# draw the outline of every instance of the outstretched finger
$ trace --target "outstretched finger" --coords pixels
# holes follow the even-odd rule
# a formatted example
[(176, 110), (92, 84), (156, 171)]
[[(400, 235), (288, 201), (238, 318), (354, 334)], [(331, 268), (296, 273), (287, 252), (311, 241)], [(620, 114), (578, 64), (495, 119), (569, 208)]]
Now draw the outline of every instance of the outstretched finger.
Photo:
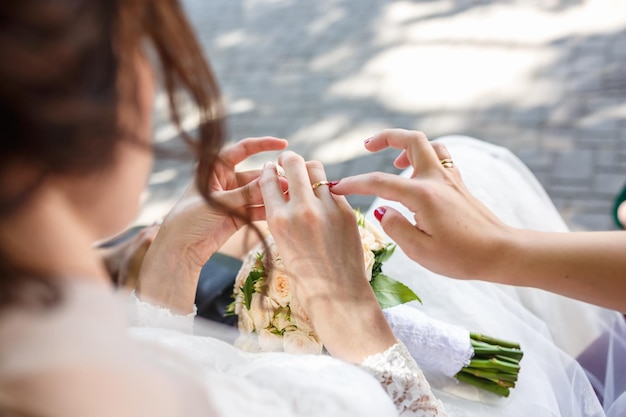
[(325, 171), (323, 166), (321, 162), (317, 161), (307, 161), (306, 164), (308, 174), (311, 182), (311, 186), (314, 194), (319, 198), (323, 200), (330, 201), (332, 200), (332, 196), (329, 190), (329, 185)]
[(249, 157), (256, 154), (267, 151), (276, 151), (285, 149), (289, 143), (286, 140), (273, 137), (268, 136), (264, 137), (247, 138), (225, 148), (220, 154), (220, 159), (225, 163), (231, 166), (235, 166)]
[(375, 152), (389, 147), (405, 151), (408, 160), (414, 169), (413, 177), (419, 173), (429, 171), (437, 167), (439, 160), (429, 140), (422, 132), (399, 129), (387, 129), (369, 139), (365, 145), (368, 150)]
[(455, 179), (458, 183), (463, 184), (461, 174), (459, 170), (454, 162), (453, 158), (445, 144), (440, 142), (434, 141), (432, 145), (440, 161), (441, 166), (446, 173), (448, 175)]
[(299, 155), (290, 151), (286, 151), (279, 156), (279, 164), (284, 169), (284, 173), (288, 182), (290, 201), (304, 202), (305, 201), (311, 201), (314, 195), (312, 188), (312, 183), (307, 168), (305, 160)]
[(403, 203), (404, 205), (408, 204), (410, 200), (414, 199), (420, 191), (421, 185), (419, 181), (407, 179), (393, 174), (378, 172), (373, 172), (344, 178), (339, 181), (333, 182), (331, 190), (334, 194), (341, 195), (359, 194), (362, 195), (374, 195), (386, 199)]
[(395, 167), (401, 169), (405, 169), (411, 166), (411, 164), (409, 160), (407, 155), (406, 150), (403, 150), (396, 158), (393, 163)]
[(266, 210), (275, 210), (285, 203), (285, 198), (276, 169), (276, 165), (271, 162), (267, 162), (263, 168), (258, 183)]
[[(260, 177), (262, 170), (251, 170), (249, 171), (237, 172), (235, 173), (237, 180), (237, 184), (242, 186), (256, 180)], [(284, 193), (288, 190), (288, 186), (286, 178), (279, 176), (279, 180)]]

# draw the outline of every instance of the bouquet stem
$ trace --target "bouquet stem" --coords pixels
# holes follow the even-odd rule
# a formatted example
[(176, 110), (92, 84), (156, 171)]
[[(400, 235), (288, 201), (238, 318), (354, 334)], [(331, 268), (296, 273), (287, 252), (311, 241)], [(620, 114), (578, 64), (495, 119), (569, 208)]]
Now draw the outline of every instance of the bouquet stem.
[(519, 344), (475, 333), (470, 333), (471, 344), (474, 350), (474, 356), (468, 365), (455, 375), (455, 379), (504, 397), (508, 397), (510, 390), (515, 387), (521, 367), (519, 363), (524, 356)]

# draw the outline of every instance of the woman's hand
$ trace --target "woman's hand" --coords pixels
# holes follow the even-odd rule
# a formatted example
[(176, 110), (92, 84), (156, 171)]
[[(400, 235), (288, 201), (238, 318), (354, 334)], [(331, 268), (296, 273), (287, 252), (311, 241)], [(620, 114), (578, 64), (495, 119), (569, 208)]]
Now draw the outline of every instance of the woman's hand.
[(251, 156), (260, 152), (282, 150), (287, 146), (286, 140), (270, 137), (244, 139), (222, 151), (214, 169), (211, 195), (217, 206), (209, 206), (193, 184), (186, 190), (183, 196), (166, 217), (162, 226), (163, 236), (167, 235), (170, 248), (185, 253), (185, 260), (201, 268), (212, 254), (218, 250), (234, 233), (246, 223), (238, 214), (247, 220), (256, 221), (265, 219), (265, 212), (262, 197), (258, 184), (259, 170), (236, 172), (235, 166)]
[(288, 194), (284, 194), (275, 165), (268, 162), (261, 173), (260, 185), (265, 205), (267, 222), (287, 270), (290, 285), (295, 299), (309, 315), (317, 333), (330, 353), (345, 360), (360, 363), (366, 356), (383, 351), (395, 343), (395, 339), (384, 318), (366, 276), (363, 259), (362, 247), (354, 212), (344, 197), (331, 195), (327, 185), (321, 185), (313, 189), (312, 184), (327, 180), (324, 170), (320, 162), (306, 162), (293, 152), (286, 152), (279, 157), (279, 163), (284, 169), (289, 189)]
[(181, 198), (165, 218), (158, 233), (146, 254), (139, 277), (138, 293), (144, 297), (183, 313), (189, 313), (192, 309), (200, 270), (210, 257), (215, 252), (245, 223), (236, 213), (252, 221), (263, 220), (265, 215), (261, 193), (258, 184), (259, 170), (236, 172), (235, 166), (251, 156), (260, 152), (282, 150), (288, 145), (285, 140), (271, 137), (246, 138), (222, 151), (214, 169), (211, 194), (218, 206), (209, 206), (196, 189), (195, 182), (189, 186)]
[(414, 167), (410, 179), (384, 173), (371, 173), (344, 178), (330, 189), (337, 195), (357, 194), (376, 195), (402, 204), (414, 213), (413, 224), (393, 208), (381, 207), (376, 209), (375, 214), (384, 230), (403, 250), (411, 259), (440, 274), (458, 278), (475, 279), (488, 279), (488, 275), (496, 272), (498, 259), (503, 255), (500, 251), (509, 237), (512, 228), (505, 225), (467, 190), (456, 167), (451, 163), (445, 164), (440, 161), (452, 158), (444, 145), (430, 142), (422, 132), (395, 129), (384, 131), (368, 140), (365, 145), (368, 150), (374, 152), (390, 147), (403, 150), (393, 163), (397, 168)]

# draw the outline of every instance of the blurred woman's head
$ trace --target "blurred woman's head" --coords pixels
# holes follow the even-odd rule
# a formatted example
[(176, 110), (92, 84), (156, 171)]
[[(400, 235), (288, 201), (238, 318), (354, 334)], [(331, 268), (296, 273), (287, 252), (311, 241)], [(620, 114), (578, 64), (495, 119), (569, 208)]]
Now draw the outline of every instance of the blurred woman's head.
[[(19, 0), (0, 3), (0, 143), (0, 230), (51, 185), (66, 191), (69, 199), (88, 227), (92, 227), (94, 238), (102, 238), (123, 228), (137, 212), (139, 195), (145, 184), (151, 161), (151, 117), (155, 80), (160, 81), (169, 97), (172, 119), (180, 127), (178, 104), (182, 95), (194, 101), (202, 118), (196, 140), (182, 133), (199, 157), (198, 178), (201, 192), (209, 189), (208, 184), (214, 161), (224, 138), (223, 115), (217, 84), (177, 0)], [(0, 243), (0, 273), (5, 277), (24, 271), (25, 265), (15, 266), (10, 255), (11, 249)]]

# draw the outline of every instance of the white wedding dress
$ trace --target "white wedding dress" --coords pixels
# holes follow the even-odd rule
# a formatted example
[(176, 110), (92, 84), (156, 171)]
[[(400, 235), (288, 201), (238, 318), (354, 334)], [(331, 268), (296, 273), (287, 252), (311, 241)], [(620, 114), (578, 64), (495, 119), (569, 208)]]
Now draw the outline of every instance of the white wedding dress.
[[(446, 415), (419, 371), (401, 345), (368, 359), (359, 367), (325, 356), (243, 352), (230, 344), (237, 336), (232, 329), (197, 320), (193, 326), (193, 316), (174, 316), (167, 310), (140, 301), (92, 284), (68, 280), (61, 305), (52, 309), (15, 309), (2, 314), (0, 322), (0, 414), (61, 417), (110, 416), (192, 417), (197, 416), (374, 416), (378, 417), (403, 415), (420, 416)], [(413, 306), (434, 318), (489, 335), (520, 342), (525, 353), (519, 383), (508, 398), (503, 399), (456, 382), (450, 378), (431, 373), (426, 376), (449, 416), (625, 417), (626, 363), (623, 320), (620, 314), (540, 291), (476, 282), (462, 282), (438, 276), (413, 263), (400, 250), (383, 266), (386, 274), (411, 286), (424, 302)], [(565, 226), (539, 184), (520, 162), (506, 151), (471, 139), (458, 137), (444, 139), (471, 190), (504, 220), (514, 225), (547, 230), (565, 231)], [(588, 377), (573, 357), (583, 354), (595, 360), (593, 376)], [(608, 350), (593, 341), (604, 335), (608, 341)], [(604, 401), (604, 409), (590, 383), (590, 377)]]

